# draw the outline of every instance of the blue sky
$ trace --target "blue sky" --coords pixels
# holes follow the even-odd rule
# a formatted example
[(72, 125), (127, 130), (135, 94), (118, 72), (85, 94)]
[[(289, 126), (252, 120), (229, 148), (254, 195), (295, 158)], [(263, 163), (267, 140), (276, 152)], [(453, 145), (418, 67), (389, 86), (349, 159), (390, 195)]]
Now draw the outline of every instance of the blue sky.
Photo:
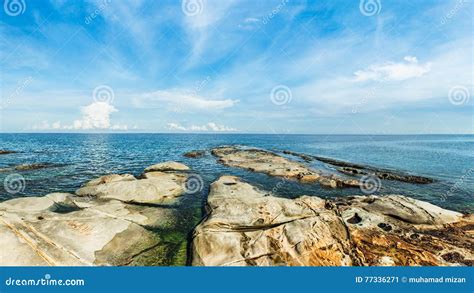
[(473, 133), (473, 0), (434, 1), (357, 0), (351, 1), (233, 1), (229, 0), (139, 1), (102, 0), (96, 1), (64, 1), (4, 0), (0, 23), (1, 69), (1, 132), (211, 132), (367, 134), (416, 133)]

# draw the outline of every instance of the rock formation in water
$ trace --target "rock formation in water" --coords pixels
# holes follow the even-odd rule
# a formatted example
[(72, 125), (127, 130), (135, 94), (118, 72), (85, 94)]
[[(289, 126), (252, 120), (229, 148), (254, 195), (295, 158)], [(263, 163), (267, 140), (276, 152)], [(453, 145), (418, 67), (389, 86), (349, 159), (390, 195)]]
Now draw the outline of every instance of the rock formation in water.
[(6, 150), (0, 150), (0, 155), (10, 154), (17, 153), (16, 151)]
[(203, 157), (206, 153), (205, 151), (199, 150), (193, 150), (195, 151), (191, 151), (184, 154), (185, 157), (192, 158), (198, 158)]
[(316, 182), (325, 187), (335, 188), (346, 187), (359, 187), (360, 183), (358, 180), (342, 178), (333, 174), (326, 174), (318, 170), (312, 169), (299, 162), (293, 161), (268, 151), (257, 149), (251, 149), (228, 146), (230, 147), (221, 147), (212, 149), (212, 154), (217, 157), (219, 162), (227, 166), (243, 168), (255, 172), (265, 173), (272, 176), (276, 176), (291, 179), (295, 179), (303, 183), (311, 183)]
[(333, 166), (340, 167), (336, 170), (342, 173), (350, 175), (366, 175), (375, 176), (381, 179), (398, 181), (410, 183), (421, 184), (426, 184), (435, 182), (432, 178), (421, 176), (409, 174), (402, 172), (391, 170), (365, 165), (352, 163), (325, 157), (309, 155), (286, 150), (282, 153), (298, 157), (302, 159), (307, 162), (310, 162), (314, 160), (317, 160)]
[(312, 196), (303, 196), (293, 199), (275, 197), (244, 182), (234, 176), (224, 176), (212, 184), (208, 200), (209, 215), (195, 230), (192, 243), (193, 265), (202, 266), (268, 266), (279, 265), (302, 266), (334, 266), (435, 265), (439, 266), (458, 265), (473, 265), (474, 231), (474, 217), (443, 209), (428, 203), (398, 195), (380, 196), (359, 196), (339, 198), (335, 200), (326, 200)]
[(4, 168), (0, 168), (0, 172), (23, 171), (26, 171), (42, 169), (60, 167), (65, 166), (60, 164), (46, 163), (32, 163), (30, 164), (22, 164), (10, 167)]
[[(235, 266), (246, 265), (259, 266), (280, 265), (305, 266), (460, 265), (474, 265), (474, 216), (446, 210), (428, 203), (398, 195), (374, 196), (356, 196), (324, 199), (314, 196), (302, 196), (294, 199), (282, 198), (258, 189), (234, 176), (223, 176), (212, 184), (207, 203), (208, 215), (195, 229), (192, 240), (192, 264), (202, 266)], [(187, 182), (191, 175), (187, 166), (176, 162), (164, 162), (148, 167), (139, 178), (129, 174), (111, 174), (94, 179), (86, 183), (73, 194), (55, 193), (40, 197), (17, 198), (0, 203), (0, 243), (4, 249), (0, 250), (0, 265), (24, 266), (29, 265), (166, 265), (184, 263), (187, 244), (183, 237), (178, 243), (170, 243), (164, 231), (176, 235), (177, 223), (183, 220), (174, 206), (184, 197)], [(357, 184), (312, 169), (299, 162), (293, 161), (268, 151), (230, 147), (221, 147), (211, 150), (221, 163), (271, 175), (305, 182), (317, 182), (326, 186), (338, 187)]]

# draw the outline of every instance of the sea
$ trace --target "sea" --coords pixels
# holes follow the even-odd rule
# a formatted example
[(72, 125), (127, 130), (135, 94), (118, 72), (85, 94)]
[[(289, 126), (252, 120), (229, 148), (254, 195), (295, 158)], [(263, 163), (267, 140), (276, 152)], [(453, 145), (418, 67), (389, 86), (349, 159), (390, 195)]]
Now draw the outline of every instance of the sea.
[[(188, 238), (193, 229), (206, 213), (205, 206), (210, 184), (222, 175), (235, 175), (263, 190), (268, 190), (276, 196), (291, 198), (306, 195), (328, 198), (364, 194), (357, 188), (333, 189), (323, 188), (317, 184), (303, 184), (220, 164), (209, 152), (202, 158), (188, 158), (182, 155), (191, 150), (207, 150), (224, 145), (237, 145), (260, 148), (277, 152), (285, 150), (331, 158), (433, 178), (435, 182), (428, 184), (415, 184), (382, 180), (378, 189), (373, 193), (379, 195), (398, 194), (430, 202), (441, 207), (466, 213), (474, 213), (474, 135), (301, 135), (257, 134), (212, 134), (208, 133), (178, 134), (86, 134), (6, 133), (0, 135), (0, 150), (14, 150), (18, 153), (0, 155), (0, 201), (27, 196), (41, 196), (54, 192), (73, 192), (89, 180), (107, 174), (120, 174), (127, 173), (139, 176), (146, 167), (156, 163), (173, 160), (186, 164), (199, 179), (200, 186), (193, 193), (185, 195), (178, 205), (172, 207), (179, 211), (180, 219), (179, 230), (184, 238)], [(19, 164), (48, 163), (54, 166), (49, 168), (22, 171), (10, 169)], [(329, 172), (337, 172), (332, 166), (316, 161), (304, 164)], [(22, 178), (16, 185), (11, 185), (11, 178)]]

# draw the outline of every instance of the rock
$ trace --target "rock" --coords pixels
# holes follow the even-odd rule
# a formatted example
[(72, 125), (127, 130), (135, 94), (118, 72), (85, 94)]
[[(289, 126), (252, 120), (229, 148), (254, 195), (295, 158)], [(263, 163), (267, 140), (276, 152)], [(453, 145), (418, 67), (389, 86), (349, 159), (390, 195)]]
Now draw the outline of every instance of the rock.
[(371, 166), (364, 165), (351, 163), (324, 157), (317, 156), (313, 156), (313, 158), (322, 162), (341, 168), (336, 169), (340, 172), (351, 175), (366, 175), (375, 176), (381, 179), (398, 181), (410, 183), (422, 184), (426, 184), (434, 182), (434, 179), (422, 176), (413, 175), (401, 172), (379, 168)]
[(172, 161), (167, 161), (169, 162), (164, 162), (160, 163), (150, 166), (145, 169), (145, 172), (160, 171), (185, 171), (189, 170), (189, 167), (181, 163), (176, 162)]
[(132, 181), (137, 179), (132, 175), (128, 174), (111, 174), (109, 175), (102, 176), (100, 177), (92, 180), (88, 182), (84, 185), (84, 187), (89, 186), (96, 186), (101, 184), (114, 182), (125, 181)]
[(62, 166), (64, 165), (49, 163), (34, 163), (30, 164), (21, 164), (16, 166), (5, 168), (0, 168), (0, 172), (20, 171), (26, 171), (42, 169), (49, 168), (53, 168)]
[(473, 249), (474, 217), (443, 209), (429, 203), (398, 195), (341, 197), (329, 200), (325, 200), (312, 196), (304, 196), (294, 199), (273, 197), (233, 176), (224, 176), (211, 185), (211, 191), (208, 198), (209, 216), (195, 228), (192, 245), (193, 265), (215, 266), (236, 265), (254, 265), (258, 266), (273, 265), (351, 265), (374, 266), (425, 265), (439, 266), (462, 265), (473, 265), (474, 261)]
[(461, 220), (463, 215), (460, 213), (443, 209), (430, 203), (414, 199), (399, 195), (386, 195), (379, 197), (356, 197), (349, 201), (352, 207), (362, 207), (366, 212), (385, 216), (395, 218), (399, 221), (411, 224), (441, 225), (456, 222)]
[(287, 150), (284, 150), (282, 153), (298, 157), (302, 159), (307, 162), (310, 162), (314, 160), (312, 156), (295, 152)]
[(320, 175), (318, 174), (309, 174), (307, 175), (303, 175), (299, 177), (298, 176), (299, 181), (303, 183), (307, 183), (318, 182), (320, 178)]
[(0, 155), (10, 154), (17, 153), (16, 151), (6, 150), (0, 150)]
[(29, 213), (25, 215), (13, 213), (3, 213), (0, 218), (0, 243), (9, 248), (0, 251), (0, 265), (56, 265), (60, 266), (107, 265), (125, 265), (132, 261), (144, 250), (151, 249), (159, 243), (157, 237), (152, 233), (138, 225), (126, 220), (103, 215), (90, 209), (85, 209), (66, 214), (62, 214), (45, 211), (38, 215)]
[(34, 212), (45, 211), (47, 210), (53, 212), (57, 211), (61, 211), (65, 209), (80, 209), (73, 201), (69, 200), (69, 196), (72, 194), (62, 193), (54, 193), (41, 197), (26, 197), (13, 199), (0, 203), (0, 211), (19, 212)]
[[(174, 229), (177, 222), (177, 215), (175, 210), (166, 208), (132, 205), (115, 200), (89, 199), (63, 193), (56, 193), (41, 197), (19, 198), (0, 203), (0, 244), (9, 248), (0, 250), (0, 266), (40, 266), (52, 265), (63, 266), (108, 265), (116, 266), (129, 265), (159, 265), (167, 263), (166, 259), (171, 251), (175, 249), (176, 244), (164, 242), (160, 235), (150, 230), (150, 228), (159, 230)], [(69, 210), (59, 210), (55, 206), (69, 206)]]
[(334, 211), (324, 209), (324, 200), (316, 197), (302, 197), (294, 200), (270, 196), (235, 177), (229, 176), (224, 176), (212, 184), (208, 200), (210, 212), (209, 217), (197, 227), (193, 236), (193, 265), (218, 266), (227, 266), (256, 265), (260, 266), (279, 265), (350, 265), (354, 263), (348, 255), (349, 247), (348, 236), (344, 224), (337, 216)]
[(173, 204), (177, 202), (179, 198), (184, 192), (184, 185), (186, 177), (181, 175), (158, 172), (151, 172), (152, 174), (146, 173), (147, 179), (124, 181), (120, 181), (105, 183), (97, 185), (83, 187), (75, 191), (75, 194), (79, 196), (84, 196), (95, 197), (103, 199), (114, 199), (130, 203), (163, 204)]
[(205, 155), (205, 151), (199, 150), (193, 150), (195, 151), (191, 151), (184, 154), (185, 157), (192, 158), (197, 158), (201, 157)]
[(356, 180), (346, 179), (336, 176), (322, 173), (321, 171), (312, 169), (299, 162), (293, 161), (268, 151), (256, 149), (247, 149), (236, 147), (232, 147), (226, 146), (212, 149), (212, 154), (218, 158), (220, 163), (229, 166), (243, 168), (255, 172), (265, 173), (271, 176), (275, 176), (298, 180), (303, 183), (310, 183), (319, 182), (322, 186), (334, 188), (353, 187), (359, 187), (360, 183)]
[[(75, 195), (83, 197), (88, 197), (104, 199), (113, 199), (128, 203), (153, 204), (163, 204), (168, 205), (176, 203), (185, 191), (185, 185), (188, 175), (184, 173), (170, 170), (189, 170), (188, 166), (175, 162), (166, 162), (154, 165), (145, 169), (145, 173), (140, 177), (143, 179), (137, 179), (129, 174), (119, 175), (115, 174), (103, 176), (88, 182), (83, 187), (76, 190)], [(152, 171), (154, 170), (164, 170), (162, 171)]]

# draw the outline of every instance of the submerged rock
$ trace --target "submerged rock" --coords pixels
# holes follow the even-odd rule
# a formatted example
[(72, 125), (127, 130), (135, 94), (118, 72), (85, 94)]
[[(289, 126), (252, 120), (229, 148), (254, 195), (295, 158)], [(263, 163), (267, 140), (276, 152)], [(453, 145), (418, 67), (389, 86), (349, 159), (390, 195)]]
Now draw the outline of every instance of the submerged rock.
[(268, 151), (256, 149), (245, 149), (237, 147), (227, 147), (212, 148), (212, 154), (219, 158), (219, 162), (228, 166), (243, 168), (255, 172), (259, 172), (274, 176), (283, 177), (289, 179), (296, 179), (303, 183), (311, 183), (318, 182), (324, 187), (332, 188), (353, 187), (359, 187), (361, 182), (351, 179), (347, 179), (331, 174), (325, 174), (320, 171), (312, 169), (299, 162), (293, 161)]
[(423, 184), (433, 183), (434, 179), (426, 177), (408, 174), (401, 172), (379, 168), (363, 165), (351, 163), (333, 159), (323, 157), (315, 156), (314, 158), (322, 162), (335, 166), (340, 167), (337, 170), (343, 173), (351, 175), (366, 175), (375, 176), (381, 179), (398, 181), (410, 183)]
[(162, 171), (185, 171), (189, 170), (189, 167), (181, 163), (176, 162), (172, 161), (167, 161), (169, 162), (164, 162), (160, 163), (150, 166), (145, 169), (145, 172)]
[(22, 164), (11, 167), (4, 168), (0, 168), (0, 172), (20, 171), (26, 171), (42, 169), (60, 167), (65, 165), (56, 164), (52, 163), (32, 163), (30, 164)]
[(191, 151), (184, 154), (185, 157), (192, 158), (197, 158), (201, 157), (205, 155), (205, 151), (199, 150), (193, 150), (195, 151)]
[(302, 159), (307, 162), (315, 160), (338, 167), (337, 170), (342, 173), (349, 175), (366, 175), (375, 176), (381, 179), (398, 181), (411, 183), (422, 184), (427, 184), (435, 181), (431, 178), (421, 176), (409, 174), (393, 170), (389, 170), (366, 165), (352, 163), (325, 157), (309, 155), (291, 151), (285, 149), (282, 153), (298, 157)]
[(333, 200), (325, 200), (312, 196), (304, 196), (294, 199), (278, 198), (256, 188), (233, 176), (224, 176), (212, 184), (208, 200), (209, 216), (194, 230), (192, 251), (193, 255), (192, 264), (208, 266), (247, 265), (265, 266), (270, 265), (299, 265), (303, 266), (324, 265), (336, 266), (345, 265), (430, 265), (442, 266), (451, 265), (472, 265), (474, 241), (472, 237), (474, 226), (474, 217), (443, 209), (428, 203), (398, 195), (341, 197)]
[(10, 154), (17, 153), (16, 151), (6, 150), (0, 150), (0, 155)]

